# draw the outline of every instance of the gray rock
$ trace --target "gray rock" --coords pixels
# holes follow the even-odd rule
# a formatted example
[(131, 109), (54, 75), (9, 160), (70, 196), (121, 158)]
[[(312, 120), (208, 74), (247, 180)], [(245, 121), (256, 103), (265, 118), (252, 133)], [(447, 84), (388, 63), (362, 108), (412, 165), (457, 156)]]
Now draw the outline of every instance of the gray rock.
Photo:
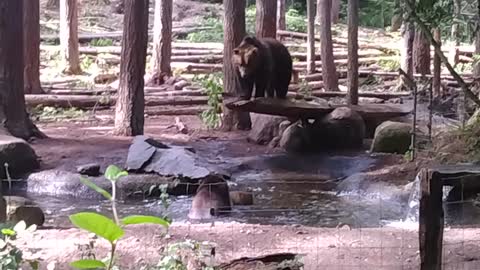
[(78, 166), (77, 168), (77, 172), (83, 175), (91, 176), (95, 177), (100, 175), (100, 165), (95, 163), (90, 163), (92, 164), (87, 164)]
[(371, 152), (395, 153), (400, 154), (405, 154), (409, 149), (411, 142), (411, 125), (406, 123), (396, 122), (390, 121), (386, 121), (377, 127), (375, 134), (374, 139), (371, 146)]
[(292, 125), (292, 122), (288, 120), (284, 120), (286, 121), (281, 122), (279, 126), (279, 136), (282, 136), (285, 130), (291, 125)]
[(275, 137), (279, 135), (279, 128), (280, 124), (288, 118), (276, 116), (261, 114), (251, 113), (252, 128), (248, 136), (248, 141), (258, 144), (263, 145), (267, 145)]
[(313, 133), (312, 137), (316, 139), (314, 147), (321, 148), (355, 148), (362, 147), (365, 136), (366, 130), (365, 124), (361, 116), (356, 112), (347, 107), (339, 107), (325, 117), (321, 121), (317, 121), (312, 125)]
[(142, 136), (135, 136), (132, 144), (129, 148), (126, 164), (127, 164), (127, 170), (140, 170), (152, 157), (156, 153), (156, 148), (148, 137)]
[(290, 125), (283, 133), (279, 143), (282, 148), (288, 152), (292, 152), (292, 153), (305, 151), (310, 143), (310, 140), (306, 129), (302, 127), (299, 123), (295, 123), (297, 124)]
[(6, 176), (5, 168), (4, 164), (8, 162), (8, 169), (11, 177), (20, 177), (24, 174), (28, 173), (34, 170), (39, 168), (40, 164), (39, 163), (38, 158), (35, 152), (32, 148), (25, 140), (11, 136), (7, 135), (0, 135), (0, 177), (5, 180)]

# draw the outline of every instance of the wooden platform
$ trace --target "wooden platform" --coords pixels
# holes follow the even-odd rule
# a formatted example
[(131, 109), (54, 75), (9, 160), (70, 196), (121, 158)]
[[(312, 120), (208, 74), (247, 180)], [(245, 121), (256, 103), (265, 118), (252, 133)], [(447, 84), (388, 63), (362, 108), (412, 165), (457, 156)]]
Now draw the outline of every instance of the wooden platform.
[(311, 101), (288, 99), (284, 100), (268, 98), (258, 98), (258, 99), (247, 101), (237, 101), (226, 104), (226, 107), (232, 110), (244, 111), (262, 114), (274, 115), (300, 119), (318, 119), (323, 117), (334, 110), (335, 108), (348, 106), (357, 112), (363, 117), (365, 121), (369, 122), (375, 119), (377, 121), (385, 121), (392, 118), (403, 116), (405, 116), (411, 113), (411, 109), (404, 105), (388, 104), (371, 104), (353, 105), (349, 106), (345, 105), (339, 105), (331, 106), (317, 103)]

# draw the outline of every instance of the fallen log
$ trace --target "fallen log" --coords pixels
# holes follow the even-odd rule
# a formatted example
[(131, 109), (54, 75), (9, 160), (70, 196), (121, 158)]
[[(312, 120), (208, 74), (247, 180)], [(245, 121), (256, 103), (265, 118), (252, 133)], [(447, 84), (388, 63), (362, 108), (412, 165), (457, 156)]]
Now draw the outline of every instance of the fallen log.
[(200, 43), (177, 42), (176, 42), (172, 42), (172, 49), (216, 49), (224, 51), (223, 50), (223, 43), (210, 42)]
[[(381, 56), (379, 57), (375, 57), (359, 58), (359, 65), (368, 65), (376, 63), (380, 60), (393, 60), (397, 59), (397, 57), (387, 56)], [(298, 69), (307, 67), (307, 62), (306, 62), (300, 61), (302, 62), (295, 62), (293, 63), (293, 67)], [(344, 66), (348, 63), (348, 59), (335, 59), (334, 62), (337, 66), (340, 65)], [(320, 61), (315, 61), (315, 65), (317, 66), (321, 66), (322, 62)]]
[(149, 116), (165, 116), (186, 115), (198, 115), (204, 111), (208, 109), (208, 106), (174, 106), (176, 107), (168, 106), (164, 106), (160, 107), (146, 107), (145, 110), (145, 114)]
[(198, 63), (202, 61), (205, 63), (218, 63), (223, 61), (223, 54), (217, 55), (219, 54), (215, 55), (194, 55), (176, 56), (172, 56), (171, 59), (172, 62), (187, 62)]
[[(359, 97), (370, 98), (377, 98), (385, 100), (410, 96), (412, 94), (409, 92), (395, 92), (391, 93), (375, 92), (360, 92), (358, 93)], [(342, 97), (346, 97), (347, 93), (348, 92), (343, 92), (339, 91), (335, 92), (328, 92), (320, 91), (316, 90), (318, 91), (312, 91), (311, 94), (312, 96), (322, 98)], [(288, 97), (294, 97), (298, 95), (298, 93), (292, 92), (288, 92), (287, 98)]]
[[(114, 106), (117, 98), (116, 96), (99, 96), (77, 95), (25, 95), (26, 106), (35, 107), (40, 105), (47, 106), (67, 108), (74, 107), (83, 108), (106, 107)], [(190, 105), (205, 105), (208, 101), (208, 97), (169, 97), (147, 96), (145, 100), (145, 106), (165, 106), (169, 105), (173, 106)]]
[(221, 71), (223, 67), (223, 64), (204, 64), (200, 63), (182, 62), (172, 62), (171, 65), (172, 69), (182, 69), (188, 72), (190, 72), (196, 70), (200, 70), (212, 72), (219, 71)]
[(336, 108), (341, 107), (349, 107), (360, 114), (365, 120), (378, 119), (384, 120), (407, 115), (412, 112), (405, 105), (383, 104), (345, 105), (337, 105), (333, 106), (302, 100), (263, 98), (259, 98), (254, 100), (248, 101), (243, 100), (241, 101), (230, 102), (226, 104), (226, 107), (232, 110), (242, 111), (263, 114), (282, 116), (298, 119), (319, 119), (331, 112)]

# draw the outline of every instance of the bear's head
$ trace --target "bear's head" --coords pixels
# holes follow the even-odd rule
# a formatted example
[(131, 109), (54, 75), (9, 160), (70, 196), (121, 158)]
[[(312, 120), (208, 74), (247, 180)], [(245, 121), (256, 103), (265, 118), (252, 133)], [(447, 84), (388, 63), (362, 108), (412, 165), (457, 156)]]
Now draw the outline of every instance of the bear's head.
[(242, 41), (238, 47), (234, 48), (233, 53), (232, 60), (233, 64), (238, 70), (242, 78), (248, 77), (250, 75), (255, 72), (256, 68), (257, 68), (260, 57), (259, 52), (258, 42), (255, 37), (246, 36)]

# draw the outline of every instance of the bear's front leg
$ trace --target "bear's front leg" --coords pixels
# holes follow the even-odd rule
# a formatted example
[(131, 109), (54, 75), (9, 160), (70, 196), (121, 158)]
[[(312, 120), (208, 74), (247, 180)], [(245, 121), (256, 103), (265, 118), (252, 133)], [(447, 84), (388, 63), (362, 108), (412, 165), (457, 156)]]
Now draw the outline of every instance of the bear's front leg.
[(255, 83), (255, 98), (261, 98), (265, 97), (265, 91), (267, 87), (268, 83), (266, 79), (267, 78), (261, 77), (259, 79), (258, 77)]
[(239, 77), (241, 89), (240, 90), (240, 95), (241, 99), (246, 100), (250, 100), (253, 92), (254, 82), (251, 78), (243, 78)]

